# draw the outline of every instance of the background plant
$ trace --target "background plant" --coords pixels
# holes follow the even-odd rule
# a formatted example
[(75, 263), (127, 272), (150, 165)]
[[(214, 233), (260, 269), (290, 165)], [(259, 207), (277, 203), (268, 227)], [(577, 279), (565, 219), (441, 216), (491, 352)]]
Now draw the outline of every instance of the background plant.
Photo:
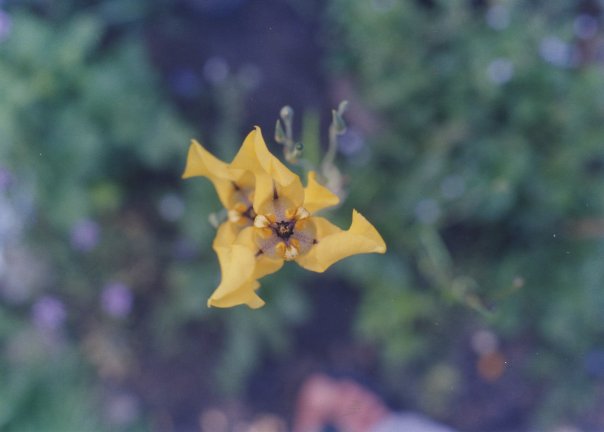
[[(298, 380), (309, 370), (324, 369), (369, 377), (395, 406), (420, 410), (465, 430), (524, 430), (570, 424), (590, 429), (602, 427), (597, 415), (603, 371), (602, 274), (602, 108), (600, 9), (598, 2), (392, 2), (386, 1), (276, 2), (267, 10), (262, 1), (170, 2), (116, 1), (50, 3), (6, 1), (0, 15), (0, 209), (0, 429), (180, 430), (196, 428), (207, 409), (219, 407), (233, 419), (267, 411), (289, 417)], [(292, 267), (262, 282), (267, 306), (260, 311), (206, 309), (204, 302), (218, 282), (217, 263), (209, 247), (214, 231), (205, 216), (220, 208), (209, 184), (179, 180), (190, 138), (197, 137), (223, 159), (230, 159), (253, 124), (261, 124), (268, 139), (283, 104), (292, 104), (298, 120), (291, 136), (305, 145), (301, 157), (318, 164), (327, 147), (328, 113), (342, 99), (349, 99), (348, 132), (339, 138), (338, 186), (348, 198), (334, 214), (343, 228), (354, 205), (376, 224), (389, 246), (388, 255), (350, 258), (317, 279)], [(206, 57), (209, 43), (198, 33), (218, 22), (212, 44), (225, 53)], [(317, 62), (304, 57), (322, 40), (322, 72), (317, 79)], [(241, 33), (221, 32), (233, 24)], [(239, 65), (233, 58), (254, 57)]]
[[(602, 131), (599, 125), (604, 106), (600, 62), (591, 56), (591, 47), (600, 45), (598, 18), (561, 3), (543, 5), (496, 2), (470, 9), (460, 2), (409, 3), (405, 2), (333, 2), (331, 10), (336, 32), (346, 43), (333, 49), (335, 70), (353, 81), (379, 123), (378, 134), (363, 151), (374, 156), (354, 173), (359, 185), (351, 188), (355, 201), (373, 201), (381, 225), (390, 228), (390, 263), (375, 263), (376, 274), (364, 270), (354, 275), (367, 281), (357, 328), (364, 337), (381, 344), (385, 365), (393, 368), (385, 376), (418, 383), (412, 391), (429, 392), (435, 381), (430, 377), (459, 356), (460, 345), (469, 344), (471, 333), (486, 325), (502, 336), (503, 349), (512, 364), (506, 378), (513, 380), (514, 373), (529, 381), (541, 399), (530, 403), (538, 419), (586, 418), (591, 378), (600, 371), (590, 359), (599, 351), (603, 325), (598, 312), (603, 300), (600, 230), (592, 224), (602, 215)], [(448, 409), (464, 404), (463, 390), (448, 395)], [(485, 313), (487, 320), (458, 310), (463, 303)], [(451, 374), (466, 381), (472, 374), (457, 364)], [(427, 410), (440, 411), (439, 396), (422, 403)], [(408, 389), (395, 380), (395, 386), (409, 398)], [(509, 415), (508, 407), (501, 403), (499, 416)], [(503, 380), (492, 391), (505, 391)]]

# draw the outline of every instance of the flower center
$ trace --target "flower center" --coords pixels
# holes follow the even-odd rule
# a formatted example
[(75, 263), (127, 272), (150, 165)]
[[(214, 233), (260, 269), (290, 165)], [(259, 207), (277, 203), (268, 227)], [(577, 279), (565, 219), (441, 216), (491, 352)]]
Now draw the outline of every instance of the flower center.
[(299, 255), (306, 253), (315, 242), (315, 231), (314, 224), (309, 219), (310, 213), (302, 207), (294, 207), (284, 206), (285, 202), (280, 202), (280, 199), (275, 199), (271, 207), (263, 214), (257, 215), (254, 220), (255, 234), (255, 242), (259, 249), (258, 254), (263, 254), (275, 259), (284, 259), (288, 261), (295, 259)]
[(281, 221), (274, 224), (276, 225), (274, 229), (276, 234), (280, 237), (286, 240), (291, 236), (294, 232), (295, 221)]

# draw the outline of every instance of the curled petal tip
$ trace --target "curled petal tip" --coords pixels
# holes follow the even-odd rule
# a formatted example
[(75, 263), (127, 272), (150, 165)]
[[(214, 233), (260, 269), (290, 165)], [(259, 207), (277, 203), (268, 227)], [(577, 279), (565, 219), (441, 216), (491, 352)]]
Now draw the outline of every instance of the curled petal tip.
[(382, 254), (386, 252), (387, 248), (384, 240), (375, 227), (360, 213), (355, 209), (353, 209), (353, 226), (355, 225), (358, 227), (355, 231), (359, 234), (364, 236), (374, 242), (375, 245), (372, 252), (375, 253), (380, 253)]
[(207, 308), (228, 308), (236, 306), (243, 304), (247, 305), (250, 309), (257, 309), (262, 307), (266, 304), (260, 297), (255, 294), (251, 294), (247, 300), (243, 301), (234, 301), (231, 299), (223, 301), (212, 298), (208, 299), (207, 304)]
[(189, 148), (184, 173), (183, 171), (182, 178), (198, 177), (199, 176), (208, 178), (214, 186), (221, 202), (227, 208), (232, 191), (232, 180), (234, 175), (228, 164), (217, 158), (205, 149), (203, 146), (193, 139)]
[(247, 304), (248, 307), (252, 309), (257, 309), (262, 307), (266, 304), (265, 303), (260, 297), (256, 296), (254, 297), (256, 298), (251, 299)]
[(348, 230), (342, 230), (324, 218), (314, 216), (312, 219), (317, 231), (317, 242), (307, 254), (300, 256), (296, 260), (301, 266), (309, 270), (321, 273), (335, 263), (349, 256), (368, 253), (384, 253), (386, 249), (385, 242), (372, 224), (361, 214), (354, 210), (351, 225)]
[(326, 187), (317, 181), (315, 172), (311, 170), (308, 174), (308, 178), (307, 185), (304, 190), (304, 205), (306, 209), (312, 213), (319, 211), (325, 208), (331, 207), (339, 204), (339, 197)]

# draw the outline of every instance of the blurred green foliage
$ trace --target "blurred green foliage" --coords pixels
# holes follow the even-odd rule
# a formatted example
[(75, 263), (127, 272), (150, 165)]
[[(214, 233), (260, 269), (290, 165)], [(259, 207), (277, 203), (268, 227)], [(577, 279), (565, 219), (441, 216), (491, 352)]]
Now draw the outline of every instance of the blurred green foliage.
[[(355, 169), (351, 202), (373, 202), (369, 216), (389, 239), (390, 253), (385, 259), (371, 257), (371, 264), (357, 269), (354, 275), (363, 280), (365, 289), (358, 329), (362, 336), (381, 345), (388, 383), (403, 370), (403, 379), (416, 382), (446, 361), (452, 364), (473, 331), (486, 325), (498, 332), (509, 352), (523, 351), (514, 370), (542, 392), (531, 420), (549, 422), (586, 417), (593, 404), (568, 402), (578, 393), (586, 395), (595, 391), (584, 371), (584, 360), (590, 351), (600, 349), (604, 326), (600, 310), (604, 301), (601, 230), (588, 230), (604, 211), (603, 139), (604, 90), (601, 65), (590, 57), (590, 47), (598, 43), (576, 37), (578, 12), (565, 2), (493, 2), (472, 8), (459, 1), (411, 2), (367, 1), (334, 1), (330, 8), (333, 34), (337, 37), (331, 65), (336, 75), (351, 79), (378, 124), (378, 137), (370, 140), (371, 162)], [(450, 395), (449, 412), (427, 409), (438, 415), (452, 415), (463, 390)], [(486, 322), (466, 310), (462, 317), (456, 304), (473, 307), (485, 315)], [(406, 398), (412, 397), (408, 389), (395, 379), (393, 389)], [(413, 392), (429, 391), (420, 384)], [(459, 376), (468, 374), (454, 365)], [(583, 377), (578, 379), (557, 379), (570, 376)]]
[[(604, 351), (602, 232), (604, 165), (603, 139), (604, 89), (600, 63), (593, 53), (600, 35), (577, 37), (576, 10), (564, 2), (477, 2), (446, 1), (333, 0), (327, 5), (323, 22), (331, 41), (326, 57), (332, 79), (350, 81), (357, 92), (346, 117), (353, 134), (368, 135), (358, 146), (345, 152), (346, 135), (342, 138), (343, 172), (350, 180), (350, 196), (337, 212), (346, 227), (353, 205), (374, 222), (390, 246), (387, 255), (355, 257), (335, 266), (314, 291), (319, 279), (290, 267), (262, 281), (265, 309), (209, 310), (203, 303), (219, 281), (218, 266), (210, 246), (214, 232), (206, 217), (220, 207), (208, 181), (179, 179), (188, 143), (198, 127), (212, 128), (213, 141), (203, 143), (228, 160), (238, 146), (245, 100), (241, 86), (228, 78), (198, 98), (199, 105), (213, 107), (212, 124), (186, 124), (146, 54), (144, 19), (162, 19), (166, 2), (116, 1), (51, 3), (33, 0), (19, 4), (8, 1), (11, 23), (9, 35), (0, 42), (0, 239), (0, 430), (162, 430), (162, 412), (196, 418), (200, 400), (215, 403), (228, 395), (241, 398), (251, 376), (268, 357), (293, 364), (306, 347), (296, 346), (295, 328), (307, 323), (313, 307), (311, 296), (339, 285), (358, 289), (361, 296), (354, 324), (356, 343), (378, 348), (380, 381), (397, 402), (449, 421), (466, 430), (485, 430), (484, 425), (459, 416), (466, 406), (495, 400), (501, 417), (522, 414), (514, 427), (548, 427), (566, 421), (579, 424), (598, 409), (593, 380), (604, 376), (604, 366), (587, 360)], [(499, 381), (486, 382), (477, 373), (474, 337), (485, 329), (497, 335), (496, 349), (508, 363)], [(319, 120), (315, 110), (303, 117), (302, 138), (310, 161), (319, 161)], [(366, 119), (372, 127), (360, 132), (355, 119)], [(4, 226), (11, 217), (18, 229)]]
[[(35, 207), (29, 236), (36, 255), (27, 259), (46, 263), (52, 270), (41, 275), (42, 283), (29, 287), (20, 279), (18, 306), (24, 313), (27, 302), (34, 303), (40, 292), (50, 292), (65, 303), (77, 338), (84, 338), (90, 330), (82, 323), (101, 319), (97, 305), (101, 287), (112, 279), (125, 278), (135, 289), (148, 281), (128, 280), (127, 269), (137, 263), (147, 264), (158, 252), (144, 249), (153, 245), (134, 220), (124, 236), (124, 212), (131, 210), (131, 204), (153, 188), (145, 180), (145, 174), (152, 172), (178, 172), (182, 150), (191, 133), (156, 90), (159, 84), (145, 57), (144, 47), (138, 37), (125, 37), (116, 44), (103, 44), (105, 32), (104, 22), (92, 15), (81, 15), (55, 22), (18, 11), (11, 15), (11, 33), (0, 46), (0, 92), (3, 96), (0, 112), (0, 162), (14, 177), (14, 190), (32, 194)], [(2, 375), (9, 385), (2, 387), (13, 396), (4, 404), (0, 424), (8, 430), (99, 430), (102, 413), (96, 412), (100, 390), (90, 386), (89, 373), (77, 353), (84, 348), (70, 345), (77, 339), (63, 339), (53, 334), (47, 342), (30, 336), (32, 346), (47, 344), (56, 351), (51, 361), (35, 349), (15, 358), (3, 356)], [(2, 348), (8, 350), (32, 325), (22, 313), (24, 320)], [(26, 359), (34, 357), (43, 361), (36, 366)], [(83, 222), (84, 232), (78, 233), (75, 227)], [(124, 253), (111, 254), (114, 246)], [(34, 272), (34, 263), (25, 263)], [(102, 240), (97, 248), (99, 231)]]
[[(154, 362), (168, 364), (183, 351), (199, 345), (196, 334), (187, 332), (187, 325), (202, 320), (209, 341), (204, 342), (201, 361), (184, 379), (219, 400), (222, 395), (240, 392), (266, 346), (278, 352), (289, 347), (286, 324), (302, 320), (306, 304), (294, 284), (281, 279), (282, 289), (271, 297), (271, 304), (260, 317), (247, 310), (224, 314), (208, 310), (204, 303), (219, 280), (218, 264), (210, 247), (214, 231), (207, 217), (220, 206), (209, 183), (192, 181), (183, 186), (180, 176), (193, 130), (179, 118), (148, 58), (139, 26), (116, 29), (106, 13), (117, 2), (100, 2), (95, 13), (60, 8), (45, 16), (30, 13), (26, 7), (11, 10), (11, 32), (0, 45), (0, 168), (11, 178), (5, 189), (7, 210), (22, 211), (21, 200), (33, 203), (21, 216), (26, 224), (25, 238), (0, 243), (0, 249), (9, 264), (19, 261), (20, 266), (4, 271), (0, 283), (5, 292), (0, 307), (1, 328), (6, 328), (0, 346), (7, 355), (0, 359), (1, 400), (0, 428), (8, 430), (134, 430), (147, 427), (149, 416), (155, 422), (152, 398), (118, 407), (123, 394), (140, 399), (126, 383), (136, 375), (139, 382), (156, 373)], [(118, 316), (103, 301), (107, 290), (118, 281), (134, 298), (134, 309), (129, 316)], [(234, 104), (225, 106), (217, 136), (233, 138), (237, 125), (230, 112), (239, 110)], [(240, 142), (227, 142), (220, 151), (233, 154)], [(185, 391), (175, 403), (197, 404)], [(227, 82), (217, 95), (240, 91)], [(150, 404), (149, 411), (142, 414), (140, 404)], [(50, 311), (39, 303), (47, 304), (51, 295)], [(111, 412), (117, 400), (117, 415)]]

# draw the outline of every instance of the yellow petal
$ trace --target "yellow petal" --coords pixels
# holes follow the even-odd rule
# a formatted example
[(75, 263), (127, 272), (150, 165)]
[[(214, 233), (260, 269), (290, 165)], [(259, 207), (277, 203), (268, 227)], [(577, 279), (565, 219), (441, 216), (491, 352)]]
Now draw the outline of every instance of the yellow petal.
[(263, 172), (256, 173), (256, 178), (253, 207), (256, 213), (259, 214), (265, 213), (267, 204), (271, 202), (274, 198), (279, 196), (279, 190), (275, 181), (271, 175)]
[(257, 211), (264, 202), (273, 198), (276, 186), (277, 194), (286, 197), (296, 205), (298, 206), (302, 205), (304, 195), (304, 191), (299, 177), (280, 162), (280, 160), (270, 153), (262, 136), (260, 128), (256, 127), (245, 139), (241, 148), (231, 164), (231, 169), (247, 170), (252, 172), (256, 178), (254, 202), (254, 209)]
[(186, 179), (191, 177), (200, 176), (206, 177), (211, 181), (215, 188), (219, 198), (224, 207), (228, 208), (230, 196), (234, 191), (233, 182), (233, 177), (228, 165), (214, 156), (206, 150), (196, 141), (192, 140), (188, 153), (185, 170), (182, 177)]
[(231, 307), (243, 304), (247, 304), (250, 308), (257, 308), (262, 306), (265, 302), (255, 293), (260, 285), (253, 277), (255, 266), (255, 259), (254, 255), (247, 247), (239, 245), (234, 245), (230, 247), (219, 247), (215, 248), (219, 261), (221, 269), (222, 277), (221, 283), (208, 300), (208, 306), (223, 307)]
[(221, 224), (218, 228), (212, 246), (215, 251), (218, 248), (230, 248), (234, 243), (238, 235), (241, 230), (240, 225), (227, 221)]
[(222, 276), (221, 283), (212, 295), (208, 302), (208, 306), (223, 307), (230, 307), (242, 304), (246, 304), (253, 309), (263, 306), (264, 302), (255, 292), (260, 286), (257, 280), (280, 269), (283, 265), (283, 260), (272, 259), (261, 254), (257, 255), (258, 250), (254, 241), (254, 228), (248, 227), (241, 230), (234, 224), (225, 221), (219, 228), (213, 246), (218, 257)]
[(257, 257), (256, 266), (254, 272), (254, 278), (259, 279), (267, 275), (277, 272), (284, 264), (284, 259), (274, 259), (267, 257), (269, 256), (261, 255)]
[(238, 169), (232, 168), (229, 164), (229, 168), (234, 180), (238, 187), (242, 189), (254, 189), (255, 183), (255, 179), (253, 173), (249, 171)]
[(274, 259), (262, 254), (258, 254), (258, 248), (254, 239), (254, 236), (258, 231), (250, 227), (242, 231), (237, 237), (236, 244), (246, 248), (251, 251), (256, 258), (255, 266), (253, 274), (253, 279), (259, 279), (265, 276), (273, 273), (279, 270), (283, 266), (284, 262), (282, 259)]
[(260, 284), (256, 281), (252, 281), (240, 286), (239, 291), (229, 294), (224, 295), (217, 289), (207, 302), (208, 307), (213, 307), (226, 308), (238, 306), (244, 304), (253, 309), (261, 308), (266, 303), (254, 292), (259, 288)]
[(316, 179), (316, 174), (313, 170), (308, 173), (308, 183), (304, 191), (304, 206), (310, 213), (314, 213), (325, 208), (339, 204), (339, 197), (332, 192), (327, 188), (319, 183)]
[(348, 256), (365, 253), (385, 253), (386, 249), (385, 242), (372, 224), (363, 216), (355, 210), (353, 210), (352, 224), (346, 232), (342, 230), (324, 218), (318, 217), (310, 218), (316, 228), (318, 243), (312, 246), (309, 252), (296, 258), (299, 265), (309, 270), (317, 272), (323, 272), (334, 263)]

